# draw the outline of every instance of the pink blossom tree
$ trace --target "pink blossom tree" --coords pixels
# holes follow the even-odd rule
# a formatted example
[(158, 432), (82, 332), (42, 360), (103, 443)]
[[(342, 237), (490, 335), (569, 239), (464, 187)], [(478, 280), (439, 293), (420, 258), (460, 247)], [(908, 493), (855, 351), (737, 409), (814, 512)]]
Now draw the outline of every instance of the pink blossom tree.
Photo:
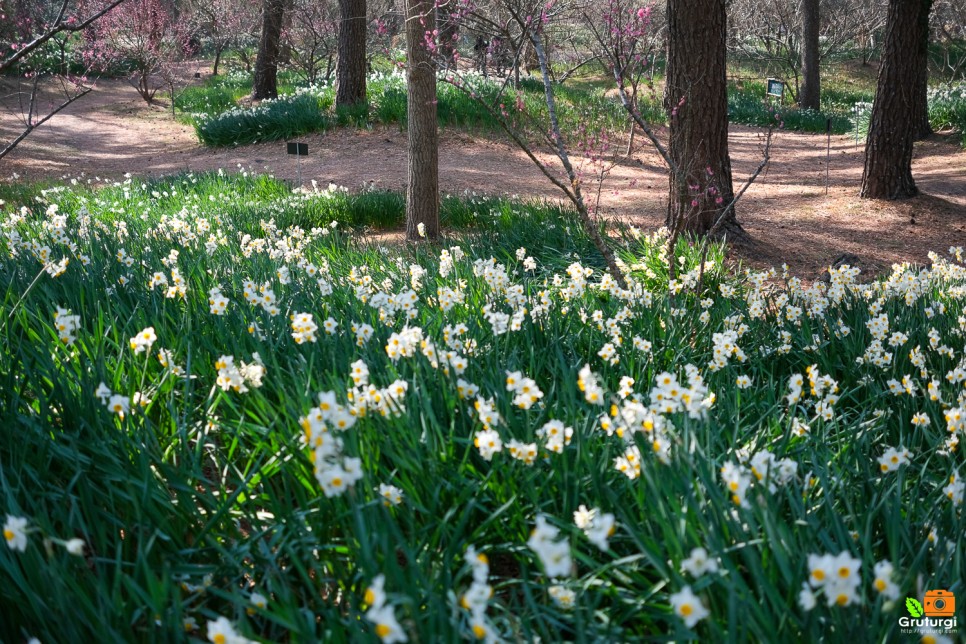
[(85, 60), (95, 69), (103, 72), (120, 71), (126, 72), (131, 83), (146, 102), (151, 105), (160, 86), (155, 81), (166, 65), (182, 57), (188, 42), (161, 0), (128, 0), (110, 11), (90, 29), (84, 53)]

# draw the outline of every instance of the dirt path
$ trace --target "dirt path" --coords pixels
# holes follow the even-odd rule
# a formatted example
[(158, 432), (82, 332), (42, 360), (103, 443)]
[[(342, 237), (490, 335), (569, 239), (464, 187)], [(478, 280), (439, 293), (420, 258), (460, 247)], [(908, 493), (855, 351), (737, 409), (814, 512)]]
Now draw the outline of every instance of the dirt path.
[[(917, 145), (912, 169), (924, 196), (901, 202), (882, 202), (857, 199), (864, 155), (848, 136), (832, 136), (829, 193), (825, 195), (826, 137), (781, 131), (775, 135), (771, 164), (739, 205), (739, 218), (751, 240), (734, 248), (735, 259), (758, 266), (788, 263), (800, 276), (813, 277), (838, 256), (847, 252), (861, 257), (864, 269), (887, 270), (891, 263), (902, 261), (926, 262), (929, 250), (944, 252), (952, 245), (966, 246), (966, 154), (952, 137), (937, 136)], [(40, 128), (0, 164), (0, 177), (29, 179), (82, 175), (114, 179), (126, 173), (153, 175), (243, 166), (292, 180), (296, 175), (296, 164), (281, 142), (218, 150), (200, 147), (191, 128), (177, 123), (163, 106), (147, 107), (130, 86), (121, 81), (101, 82), (95, 91)], [(404, 190), (406, 177), (406, 135), (398, 128), (379, 127), (366, 131), (344, 130), (305, 137), (311, 154), (302, 164), (303, 182), (335, 183), (354, 189), (369, 185), (392, 190)], [(440, 176), (442, 188), (449, 193), (471, 192), (557, 199), (559, 194), (540, 173), (514, 146), (449, 129), (442, 134)], [(644, 147), (614, 167), (600, 197), (604, 212), (648, 229), (662, 225), (668, 183), (657, 155)], [(733, 126), (729, 134), (736, 189), (759, 163), (761, 139), (757, 129)], [(19, 125), (9, 109), (12, 100), (9, 88), (0, 94), (0, 140), (11, 139)]]

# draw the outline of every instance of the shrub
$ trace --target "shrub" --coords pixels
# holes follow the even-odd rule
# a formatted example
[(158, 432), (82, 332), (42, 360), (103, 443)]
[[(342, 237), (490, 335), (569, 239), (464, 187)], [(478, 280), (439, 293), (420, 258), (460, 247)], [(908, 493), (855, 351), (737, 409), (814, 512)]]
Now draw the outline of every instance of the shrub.
[(263, 101), (259, 105), (248, 108), (236, 108), (211, 117), (198, 117), (194, 127), (201, 142), (211, 146), (241, 145), (267, 141), (285, 140), (309, 133), (323, 131), (331, 127), (332, 122), (327, 110), (331, 103), (331, 92), (310, 88), (303, 91)]
[(929, 116), (931, 125), (935, 129), (954, 129), (962, 133), (966, 143), (966, 83), (960, 83), (955, 85), (946, 85), (928, 90), (928, 96)]

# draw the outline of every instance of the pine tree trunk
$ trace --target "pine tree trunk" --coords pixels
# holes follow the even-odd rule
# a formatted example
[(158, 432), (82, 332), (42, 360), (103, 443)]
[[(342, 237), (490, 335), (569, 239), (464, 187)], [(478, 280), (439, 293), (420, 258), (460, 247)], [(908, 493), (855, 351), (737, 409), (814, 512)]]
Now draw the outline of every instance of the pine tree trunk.
[(262, 30), (254, 72), (252, 99), (259, 100), (278, 97), (277, 74), (280, 38), (285, 4), (285, 0), (264, 0), (263, 7), (263, 19)]
[[(406, 208), (406, 232), (408, 240), (437, 240), (439, 231), (438, 142), (436, 91), (436, 69), (430, 54), (425, 45), (425, 37), (435, 29), (435, 0), (407, 0), (406, 36), (408, 65), (407, 77), (408, 89), (407, 119), (408, 123), (408, 178)], [(423, 235), (418, 231), (423, 224)]]
[(928, 89), (928, 57), (929, 35), (929, 13), (931, 8), (932, 0), (924, 0), (920, 13), (918, 25), (918, 32), (919, 43), (916, 51), (918, 71), (915, 88), (913, 125), (915, 141), (925, 139), (933, 133), (929, 120), (927, 95)]
[[(674, 229), (680, 225), (682, 231), (697, 234), (707, 233), (733, 198), (732, 176), (728, 148), (728, 114), (726, 76), (726, 0), (667, 0), (668, 30), (668, 54), (665, 104), (670, 120), (669, 154), (678, 171), (671, 174), (667, 226)], [(733, 210), (726, 215), (723, 229), (740, 230)]]
[(921, 42), (920, 20), (927, 19), (932, 0), (889, 0), (884, 49), (877, 84), (876, 96), (871, 114), (861, 192), (861, 198), (896, 199), (912, 197), (919, 194), (910, 170), (915, 134), (913, 124), (916, 111), (918, 85), (922, 75), (920, 57), (916, 53)]
[(341, 20), (338, 38), (338, 59), (336, 71), (336, 107), (357, 105), (366, 101), (366, 26), (367, 19), (366, 0), (339, 0)]
[(803, 82), (799, 96), (799, 107), (818, 110), (820, 106), (820, 71), (819, 38), (820, 27), (819, 0), (800, 0), (799, 10), (801, 15), (803, 24), (802, 55)]

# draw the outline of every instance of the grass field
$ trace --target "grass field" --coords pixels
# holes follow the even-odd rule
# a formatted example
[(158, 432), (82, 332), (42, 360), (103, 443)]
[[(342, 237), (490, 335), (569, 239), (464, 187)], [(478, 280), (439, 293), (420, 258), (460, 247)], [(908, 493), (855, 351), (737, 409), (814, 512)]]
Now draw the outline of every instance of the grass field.
[(448, 237), (440, 245), (384, 246), (361, 243), (359, 230), (397, 224), (399, 198), (385, 193), (351, 196), (337, 190), (293, 194), (285, 184), (261, 175), (217, 173), (89, 188), (76, 184), (4, 190), (0, 275), (0, 507), (6, 546), (0, 546), (0, 639), (7, 641), (216, 641), (623, 641), (648, 637), (709, 641), (879, 641), (897, 639), (906, 599), (936, 588), (961, 594), (965, 553), (961, 438), (966, 417), (966, 365), (962, 363), (966, 274), (959, 248), (935, 257), (929, 269), (899, 266), (882, 281), (866, 283), (848, 266), (832, 272), (829, 284), (805, 284), (793, 276), (725, 269), (722, 247), (710, 248), (703, 272), (698, 248), (679, 244), (679, 280), (667, 283), (664, 237), (621, 230), (620, 254), (631, 288), (623, 291), (605, 274), (571, 213), (541, 204), (452, 198), (447, 204)]

